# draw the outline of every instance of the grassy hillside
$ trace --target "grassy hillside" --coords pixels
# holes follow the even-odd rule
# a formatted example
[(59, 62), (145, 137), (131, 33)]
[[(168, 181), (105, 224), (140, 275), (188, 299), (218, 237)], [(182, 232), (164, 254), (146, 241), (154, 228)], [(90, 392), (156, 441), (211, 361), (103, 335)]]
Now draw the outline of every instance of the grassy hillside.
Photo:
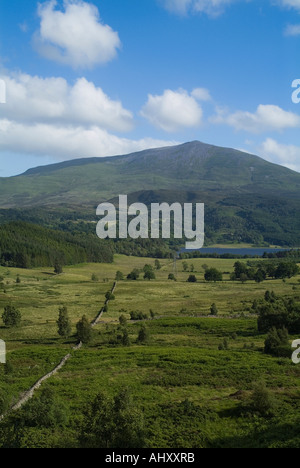
[(22, 175), (10, 178), (1, 178), (0, 183), (0, 206), (5, 208), (38, 205), (67, 205), (96, 204), (123, 193), (127, 194), (141, 190), (154, 190), (161, 189), (186, 191), (191, 190), (209, 190), (247, 187), (253, 190), (261, 189), (276, 192), (299, 193), (300, 178), (299, 174), (279, 166), (267, 162), (258, 157), (231, 149), (217, 147), (197, 142), (193, 142), (178, 146), (167, 148), (149, 150), (120, 157), (92, 159), (74, 161), (33, 169)]
[(299, 203), (300, 174), (265, 161), (258, 157), (231, 149), (217, 147), (197, 142), (193, 142), (173, 147), (149, 150), (119, 157), (76, 160), (33, 169), (20, 176), (0, 179), (0, 223), (18, 220), (36, 223), (46, 227), (75, 232), (92, 232), (95, 236), (96, 208), (99, 203), (109, 200), (116, 202), (119, 194), (128, 194), (129, 202), (140, 201), (149, 205), (154, 202), (206, 203), (205, 227), (206, 227), (206, 244), (229, 243), (270, 244), (288, 246), (300, 246), (300, 213)]
[[(63, 423), (50, 427), (28, 423), (18, 434), (18, 444), (24, 447), (76, 447), (85, 406), (102, 390), (109, 398), (125, 386), (129, 388), (136, 406), (143, 409), (148, 446), (154, 448), (245, 447), (300, 447), (297, 429), (299, 422), (299, 367), (292, 364), (290, 358), (274, 358), (263, 353), (265, 335), (258, 334), (256, 317), (251, 310), (252, 301), (263, 299), (266, 289), (275, 290), (276, 294), (300, 301), (299, 277), (288, 280), (268, 280), (260, 284), (250, 281), (245, 284), (229, 281), (235, 260), (205, 259), (206, 266), (219, 268), (225, 276), (222, 283), (204, 283), (203, 259), (187, 260), (190, 270), (192, 263), (199, 283), (186, 283), (189, 272), (184, 272), (182, 261), (177, 264), (177, 282), (168, 282), (168, 275), (173, 272), (173, 262), (161, 260), (162, 269), (156, 271), (156, 280), (119, 281), (115, 295), (101, 321), (94, 330), (90, 344), (75, 352), (64, 368), (44, 385), (54, 393), (60, 406), (64, 407), (67, 418)], [(0, 328), (0, 338), (7, 342), (9, 368), (0, 367), (0, 400), (16, 401), (21, 392), (27, 389), (42, 375), (52, 369), (76, 342), (75, 336), (65, 340), (58, 336), (56, 322), (60, 305), (67, 305), (74, 335), (76, 322), (85, 314), (91, 321), (103, 305), (105, 292), (110, 289), (117, 271), (122, 271), (125, 276), (134, 268), (142, 269), (146, 263), (154, 264), (154, 260), (116, 256), (114, 264), (85, 264), (66, 268), (63, 275), (53, 275), (51, 269), (24, 270), (0, 268), (0, 273), (4, 278), (5, 291), (0, 293), (0, 309), (10, 302), (22, 311), (22, 321), (20, 327), (14, 329)], [(261, 415), (253, 406), (253, 393), (256, 385), (263, 378), (269, 393), (277, 402), (269, 415)], [(150, 341), (143, 345), (135, 343), (142, 323), (129, 320), (132, 309), (148, 313), (149, 319), (144, 322), (150, 332)], [(118, 340), (120, 314), (127, 318), (131, 346), (122, 346)], [(8, 426), (13, 420), (7, 419), (0, 427), (0, 438), (3, 443), (3, 426), (6, 436), (10, 434)], [(219, 309), (219, 318), (209, 317), (210, 307), (214, 301)], [(218, 349), (226, 337), (228, 349)], [(38, 404), (43, 388), (33, 398)], [(150, 307), (156, 316), (151, 321), (149, 313)], [(98, 277), (98, 282), (91, 279), (93, 274)], [(22, 282), (16, 285), (17, 274)]]

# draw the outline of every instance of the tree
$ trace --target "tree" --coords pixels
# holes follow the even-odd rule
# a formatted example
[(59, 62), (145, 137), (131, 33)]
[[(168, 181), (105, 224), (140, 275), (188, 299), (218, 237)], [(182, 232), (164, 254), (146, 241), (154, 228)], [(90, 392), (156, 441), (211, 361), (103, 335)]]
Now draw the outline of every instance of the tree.
[(80, 341), (85, 344), (87, 344), (91, 339), (91, 327), (89, 322), (86, 316), (84, 315), (81, 320), (77, 323), (76, 327), (77, 331), (77, 336)]
[(108, 291), (105, 295), (106, 300), (112, 301), (115, 300), (115, 295), (110, 291)]
[(61, 337), (68, 338), (71, 334), (71, 324), (68, 315), (67, 307), (63, 307), (59, 308), (59, 317), (57, 321), (58, 329), (58, 333)]
[(183, 271), (185, 271), (185, 273), (188, 269), (188, 264), (185, 260), (182, 265), (183, 267)]
[(98, 394), (94, 400), (88, 404), (84, 414), (84, 418), (80, 432), (79, 442), (81, 448), (143, 448), (145, 445), (145, 440), (144, 417), (135, 400), (134, 402), (130, 392), (127, 388), (123, 388), (113, 399), (109, 398), (103, 393)]
[(195, 275), (193, 274), (191, 275), (190, 275), (187, 281), (188, 282), (192, 283), (196, 283), (197, 281), (197, 279)]
[(140, 329), (137, 340), (137, 343), (142, 344), (149, 342), (150, 338), (150, 333), (147, 327), (143, 324)]
[(123, 314), (119, 317), (119, 321), (120, 325), (125, 327), (127, 324), (127, 319), (125, 315)]
[(153, 270), (147, 270), (144, 275), (144, 279), (146, 280), (150, 280), (148, 281), (152, 280), (156, 279), (156, 278), (155, 274)]
[(215, 282), (222, 281), (223, 279), (223, 277), (222, 273), (215, 268), (210, 268), (208, 269), (207, 269), (204, 276), (206, 281), (211, 282)]
[(124, 280), (124, 275), (121, 271), (117, 271), (115, 278), (116, 281), (120, 281)]
[(120, 336), (120, 340), (122, 345), (125, 346), (130, 346), (131, 344), (131, 342), (128, 331), (126, 327), (124, 327)]
[(218, 315), (218, 311), (217, 307), (215, 303), (213, 303), (210, 310), (210, 314), (213, 316), (217, 316)]
[(91, 277), (91, 280), (94, 282), (98, 282), (99, 280), (99, 278), (94, 272)]
[(254, 276), (254, 279), (256, 283), (260, 283), (264, 281), (266, 278), (266, 274), (260, 269), (258, 269)]
[(128, 274), (127, 278), (128, 280), (132, 280), (134, 281), (138, 280), (139, 276), (139, 270), (135, 269), (130, 273)]
[(291, 357), (291, 349), (289, 343), (289, 335), (287, 329), (285, 328), (280, 329), (272, 328), (269, 332), (267, 337), (265, 341), (264, 353), (267, 354), (278, 357)]
[(156, 259), (155, 262), (155, 267), (158, 271), (159, 270), (161, 269), (161, 265), (158, 259)]
[(14, 307), (15, 306), (7, 305), (4, 309), (2, 316), (3, 321), (6, 327), (16, 327), (20, 324), (21, 320), (21, 312)]
[(55, 262), (54, 269), (54, 273), (58, 275), (63, 273), (63, 268), (61, 263), (57, 262)]
[(172, 273), (171, 272), (168, 276), (168, 280), (174, 281), (178, 281), (177, 280), (174, 274)]

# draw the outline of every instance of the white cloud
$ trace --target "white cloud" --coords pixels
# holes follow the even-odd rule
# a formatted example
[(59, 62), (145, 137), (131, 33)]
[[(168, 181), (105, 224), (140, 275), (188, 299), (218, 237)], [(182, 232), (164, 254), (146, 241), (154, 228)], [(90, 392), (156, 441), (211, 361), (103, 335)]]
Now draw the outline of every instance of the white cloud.
[(209, 101), (212, 99), (209, 91), (205, 88), (196, 88), (191, 92), (191, 96), (200, 101)]
[(174, 141), (165, 141), (148, 138), (137, 140), (132, 140), (115, 136), (100, 128), (95, 126), (89, 128), (70, 126), (62, 126), (47, 124), (25, 124), (2, 119), (0, 122), (0, 145), (1, 151), (8, 151), (14, 153), (27, 154), (39, 156), (48, 156), (59, 161), (78, 158), (111, 156), (124, 154), (150, 148), (168, 146), (178, 144)]
[(183, 15), (189, 12), (204, 13), (210, 16), (217, 16), (224, 12), (224, 9), (229, 5), (235, 2), (237, 0), (161, 0), (164, 7), (168, 10), (177, 14)]
[(24, 122), (77, 124), (82, 125), (96, 125), (111, 131), (130, 131), (133, 127), (133, 114), (128, 110), (124, 109), (121, 102), (110, 99), (101, 88), (97, 87), (92, 83), (83, 78), (78, 79), (71, 87), (64, 78), (43, 78), (20, 73), (11, 76), (7, 75), (1, 77), (6, 84), (7, 103), (5, 107), (0, 108), (0, 116), (10, 119)]
[(296, 24), (298, 25), (288, 25), (285, 30), (285, 35), (290, 36), (299, 36), (300, 34), (300, 24)]
[(113, 31), (111, 27), (102, 23), (100, 17), (98, 9), (95, 5), (79, 0), (64, 0), (64, 11), (57, 9), (57, 0), (51, 0), (39, 5), (38, 10), (38, 14), (40, 18), (40, 30), (34, 35), (34, 44), (39, 53), (43, 56), (51, 60), (78, 68), (85, 67), (90, 68), (98, 64), (103, 64), (111, 60), (116, 56), (117, 50), (122, 46), (117, 32)]
[(296, 171), (300, 172), (300, 147), (293, 145), (287, 145), (281, 144), (274, 140), (275, 139), (267, 138), (258, 149), (262, 157), (272, 162), (277, 163)]
[(182, 89), (177, 90), (179, 91), (165, 90), (163, 95), (148, 95), (148, 100), (142, 109), (141, 115), (156, 127), (168, 132), (175, 132), (185, 128), (196, 127), (201, 125), (203, 112), (195, 98), (186, 91)]
[(292, 8), (300, 11), (300, 0), (277, 0), (277, 1), (281, 6), (289, 8)]
[(78, 79), (72, 87), (64, 78), (43, 78), (20, 73), (8, 74), (0, 76), (5, 81), (7, 94), (7, 104), (0, 107), (0, 153), (12, 153), (53, 158), (58, 161), (77, 158), (109, 156), (128, 153), (145, 149), (173, 145), (176, 141), (165, 141), (148, 138), (133, 140), (115, 135), (110, 132), (124, 132), (132, 130), (134, 123), (133, 113), (124, 109), (121, 102), (110, 99), (102, 90), (84, 78)]
[(239, 131), (241, 130), (257, 134), (269, 131), (281, 131), (288, 128), (300, 128), (300, 116), (294, 113), (285, 111), (279, 107), (274, 105), (259, 105), (255, 113), (251, 113), (246, 111), (238, 111), (232, 114), (229, 114), (224, 111), (217, 110), (218, 115), (212, 118), (210, 122), (217, 123), (226, 124), (233, 127), (234, 129)]

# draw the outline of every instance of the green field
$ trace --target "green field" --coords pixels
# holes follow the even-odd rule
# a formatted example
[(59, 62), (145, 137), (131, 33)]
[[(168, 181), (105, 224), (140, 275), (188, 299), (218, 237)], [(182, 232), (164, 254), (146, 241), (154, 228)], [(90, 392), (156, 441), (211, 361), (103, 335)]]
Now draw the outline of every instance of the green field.
[[(300, 366), (293, 365), (289, 358), (274, 358), (263, 353), (265, 336), (257, 332), (257, 318), (251, 311), (253, 300), (263, 298), (266, 290), (300, 301), (299, 276), (286, 280), (268, 280), (262, 283), (229, 281), (235, 260), (207, 259), (186, 260), (190, 268), (193, 264), (198, 283), (187, 283), (190, 272), (183, 272), (183, 262), (178, 261), (176, 266), (168, 260), (161, 260), (161, 269), (155, 272), (155, 280), (123, 281), (118, 282), (115, 294), (100, 322), (93, 330), (91, 342), (78, 351), (72, 351), (72, 357), (61, 370), (43, 385), (51, 388), (68, 409), (68, 422), (61, 426), (47, 428), (39, 426), (24, 428), (20, 444), (27, 447), (78, 447), (78, 429), (82, 421), (84, 408), (100, 391), (112, 396), (124, 387), (128, 387), (136, 404), (144, 412), (147, 446), (153, 448), (250, 447), (300, 447), (300, 439), (298, 434), (300, 390), (299, 382)], [(11, 303), (23, 313), (20, 327), (10, 329), (0, 326), (0, 338), (6, 342), (8, 366), (0, 365), (0, 397), (11, 405), (42, 376), (54, 368), (76, 343), (76, 323), (85, 314), (91, 321), (103, 306), (106, 292), (111, 289), (117, 271), (122, 271), (126, 277), (134, 268), (142, 269), (146, 263), (154, 266), (154, 259), (116, 256), (113, 264), (86, 264), (64, 268), (63, 275), (54, 275), (52, 269), (23, 270), (0, 268), (0, 276), (4, 277), (4, 288), (0, 292), (0, 309)], [(255, 385), (263, 379), (277, 404), (272, 414), (264, 417), (252, 410), (249, 402)], [(59, 337), (57, 331), (58, 308), (65, 305), (68, 309), (74, 334), (68, 341)], [(141, 321), (130, 321), (130, 311), (141, 311), (149, 316), (145, 323), (150, 333), (150, 341), (143, 345), (135, 343), (141, 326)], [(120, 314), (126, 315), (131, 346), (123, 346), (116, 341)], [(203, 264), (217, 268), (223, 272), (223, 283), (205, 283)], [(216, 303), (219, 312), (217, 318), (209, 316), (212, 303)], [(168, 280), (169, 273), (175, 273), (177, 282)], [(225, 338), (229, 349), (219, 349)], [(92, 281), (92, 274), (97, 275), (98, 281)], [(37, 391), (34, 398), (38, 398), (42, 389)], [(15, 283), (19, 274), (22, 283)], [(150, 318), (150, 309), (154, 312), (154, 318)]]

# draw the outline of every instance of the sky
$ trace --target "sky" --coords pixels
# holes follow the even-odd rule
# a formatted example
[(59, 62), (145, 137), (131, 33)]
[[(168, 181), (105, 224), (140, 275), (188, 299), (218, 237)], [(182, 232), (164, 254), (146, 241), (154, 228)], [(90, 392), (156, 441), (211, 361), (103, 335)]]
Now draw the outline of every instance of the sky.
[(155, 147), (167, 146), (196, 140), (215, 145), (234, 148), (258, 155), (267, 160), (300, 172), (300, 0), (39, 0), (0, 0), (0, 177), (14, 176), (34, 167), (72, 159), (120, 155)]

